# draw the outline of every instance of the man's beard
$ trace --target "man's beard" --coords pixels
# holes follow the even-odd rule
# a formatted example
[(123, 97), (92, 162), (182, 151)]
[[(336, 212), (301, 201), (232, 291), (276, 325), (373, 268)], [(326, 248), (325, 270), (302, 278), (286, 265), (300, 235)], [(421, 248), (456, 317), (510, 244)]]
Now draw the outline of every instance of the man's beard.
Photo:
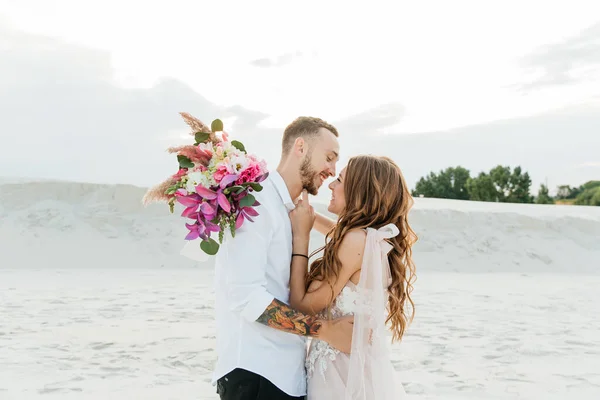
[(314, 170), (311, 165), (311, 157), (307, 156), (303, 162), (300, 167), (300, 173), (301, 181), (303, 188), (307, 190), (308, 193), (314, 196), (318, 194), (318, 189), (319, 189), (315, 183), (315, 179), (319, 176), (319, 172)]

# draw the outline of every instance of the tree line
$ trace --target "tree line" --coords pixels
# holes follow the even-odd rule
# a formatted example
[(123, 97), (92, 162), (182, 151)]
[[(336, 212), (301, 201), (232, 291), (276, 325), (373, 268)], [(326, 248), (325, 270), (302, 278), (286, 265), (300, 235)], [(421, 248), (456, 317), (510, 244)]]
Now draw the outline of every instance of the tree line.
[(472, 176), (469, 170), (460, 166), (446, 168), (438, 172), (431, 172), (426, 176), (420, 178), (412, 192), (412, 196), (423, 197), (510, 203), (565, 204), (600, 206), (600, 181), (589, 181), (578, 187), (571, 187), (567, 185), (557, 186), (556, 196), (551, 196), (547, 185), (541, 184), (536, 195), (531, 194), (532, 181), (529, 174), (519, 166), (514, 167), (498, 165), (487, 172), (480, 172), (477, 176)]

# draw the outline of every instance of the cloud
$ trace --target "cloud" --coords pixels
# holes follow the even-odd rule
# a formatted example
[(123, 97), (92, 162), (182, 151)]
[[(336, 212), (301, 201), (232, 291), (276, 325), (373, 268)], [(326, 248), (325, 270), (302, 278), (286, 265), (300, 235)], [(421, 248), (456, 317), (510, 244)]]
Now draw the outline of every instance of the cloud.
[(530, 173), (533, 181), (532, 192), (537, 192), (538, 185), (547, 179), (551, 188), (561, 184), (577, 185), (589, 180), (600, 178), (597, 169), (584, 170), (572, 167), (584, 160), (597, 160), (597, 149), (600, 149), (600, 104), (587, 104), (523, 118), (517, 118), (437, 132), (405, 135), (389, 135), (377, 136), (366, 142), (362, 152), (371, 152), (388, 155), (395, 159), (403, 169), (406, 179), (412, 185), (422, 176), (426, 175), (429, 171), (438, 171), (447, 167), (461, 165), (471, 170), (472, 174), (487, 171), (497, 165), (521, 166)]
[(404, 105), (397, 103), (387, 103), (363, 112), (351, 116), (336, 122), (336, 126), (340, 132), (344, 131), (360, 133), (369, 136), (373, 134), (382, 133), (385, 129), (396, 125), (400, 122), (406, 111)]
[[(225, 128), (252, 152), (256, 152), (274, 168), (279, 160), (283, 126), (271, 129), (263, 125), (269, 113), (240, 106), (225, 107), (214, 103), (176, 79), (163, 79), (151, 88), (125, 89), (116, 83), (109, 53), (42, 36), (26, 34), (0, 25), (0, 110), (0, 176), (14, 176), (110, 183), (128, 183), (145, 186), (161, 181), (176, 169), (174, 157), (165, 152), (166, 147), (183, 143), (182, 135), (189, 131), (177, 112), (187, 111), (208, 123), (214, 117), (234, 122)], [(563, 111), (440, 132), (408, 135), (382, 134), (401, 124), (407, 111), (399, 103), (384, 103), (377, 107), (338, 120), (319, 115), (339, 128), (342, 157), (341, 168), (349, 156), (366, 153), (389, 155), (400, 164), (411, 187), (424, 174), (454, 165), (463, 165), (475, 173), (498, 165), (522, 165), (534, 178), (534, 186), (548, 177), (550, 187), (560, 184), (577, 185), (591, 179), (598, 179), (597, 168), (574, 168), (584, 161), (597, 160), (597, 150), (600, 146), (600, 109), (594, 105), (576, 107)]]
[(288, 53), (282, 54), (276, 57), (270, 58), (261, 58), (250, 61), (250, 65), (261, 68), (270, 68), (281, 67), (292, 63), (296, 59), (301, 58), (306, 55), (302, 52), (298, 51), (294, 53)]
[(600, 161), (590, 161), (592, 162), (588, 162), (582, 163), (577, 165), (576, 168), (600, 168)]
[(165, 152), (165, 147), (182, 143), (181, 135), (172, 132), (187, 132), (187, 127), (177, 112), (186, 111), (202, 119), (237, 117), (237, 123), (243, 131), (258, 124), (267, 115), (238, 106), (226, 108), (215, 104), (198, 94), (185, 84), (173, 79), (163, 79), (150, 89), (126, 89), (116, 85), (108, 53), (41, 36), (23, 33), (0, 25), (0, 108), (3, 114), (0, 123), (0, 176), (31, 176), (45, 178), (60, 178), (83, 181), (137, 183), (145, 186), (161, 179), (174, 169), (173, 157)]
[[(184, 143), (188, 128), (177, 113), (184, 110), (209, 123), (211, 118), (221, 118), (231, 124), (225, 127), (233, 137), (243, 142), (250, 151), (259, 153), (273, 168), (279, 160), (283, 127), (267, 128), (261, 123), (270, 116), (258, 110), (253, 110), (237, 105), (229, 107), (220, 106), (203, 97), (183, 82), (173, 79), (162, 79), (150, 88), (123, 88), (116, 82), (109, 53), (38, 35), (28, 34), (0, 25), (0, 59), (0, 104), (3, 114), (0, 125), (0, 176), (20, 176), (93, 182), (107, 182), (130, 183), (147, 186), (160, 181), (175, 170), (174, 157), (164, 152), (167, 147)], [(386, 104), (340, 121), (330, 121), (343, 130), (348, 150), (354, 149), (353, 144), (360, 143), (366, 137), (398, 122), (404, 111), (399, 104)]]
[(573, 84), (597, 77), (600, 70), (600, 23), (596, 23), (584, 30), (580, 34), (562, 42), (543, 46), (522, 59), (521, 64), (529, 72), (537, 74), (538, 78), (519, 86), (521, 90), (531, 90), (554, 86)]

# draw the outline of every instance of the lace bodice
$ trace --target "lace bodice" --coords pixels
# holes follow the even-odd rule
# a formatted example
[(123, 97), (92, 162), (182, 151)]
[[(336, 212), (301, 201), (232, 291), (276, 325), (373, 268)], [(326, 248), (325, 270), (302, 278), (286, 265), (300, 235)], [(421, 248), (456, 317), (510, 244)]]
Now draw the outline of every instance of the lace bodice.
[[(317, 339), (313, 339), (305, 365), (309, 379), (317, 368), (321, 374), (324, 374), (327, 367), (327, 359), (333, 361), (340, 352), (340, 351), (332, 347), (327, 343)], [(339, 294), (334, 303), (329, 311), (333, 319), (353, 314), (357, 305), (358, 294), (358, 289), (355, 284), (349, 281)], [(327, 309), (318, 314), (318, 318), (328, 318)]]

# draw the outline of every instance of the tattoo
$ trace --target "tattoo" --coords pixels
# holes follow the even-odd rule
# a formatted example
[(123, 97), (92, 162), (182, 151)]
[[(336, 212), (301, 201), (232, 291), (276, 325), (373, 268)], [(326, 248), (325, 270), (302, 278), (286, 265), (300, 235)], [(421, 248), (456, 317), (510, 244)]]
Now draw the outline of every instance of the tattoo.
[(273, 328), (298, 335), (316, 337), (321, 326), (316, 317), (303, 314), (293, 309), (275, 298), (256, 321)]

